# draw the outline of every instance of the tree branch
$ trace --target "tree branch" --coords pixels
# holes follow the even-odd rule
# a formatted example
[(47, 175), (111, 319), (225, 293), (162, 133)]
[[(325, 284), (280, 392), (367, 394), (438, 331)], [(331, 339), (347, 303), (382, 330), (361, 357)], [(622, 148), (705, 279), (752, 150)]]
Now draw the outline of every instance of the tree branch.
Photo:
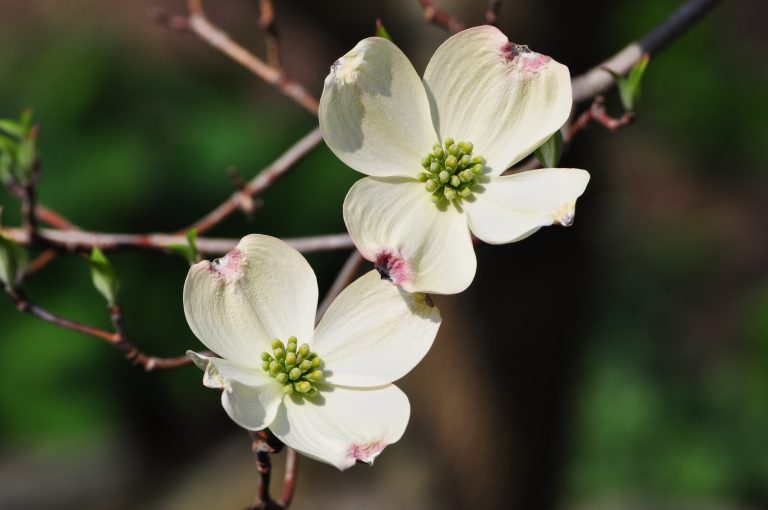
[(32, 302), (20, 288), (13, 289), (9, 286), (5, 288), (6, 294), (10, 297), (19, 311), (23, 312), (56, 326), (103, 340), (121, 351), (128, 360), (143, 367), (145, 371), (176, 368), (191, 363), (191, 359), (186, 356), (170, 358), (164, 358), (146, 355), (133, 345), (122, 332), (121, 315), (119, 308), (114, 313), (112, 322), (118, 321), (120, 325), (114, 333), (102, 329), (89, 326), (64, 318), (46, 310)]
[(260, 6), (260, 11), (259, 26), (264, 31), (267, 57), (267, 64), (276, 69), (281, 70), (280, 48), (279, 41), (279, 36), (275, 20), (275, 12), (272, 0), (259, 0)]
[(66, 230), (76, 230), (79, 228), (58, 213), (50, 209), (43, 205), (38, 203), (35, 209), (36, 215), (39, 221), (47, 224), (54, 228)]
[(278, 453), (283, 450), (284, 445), (267, 430), (249, 431), (249, 435), (251, 439), (251, 448), (255, 456), (256, 466), (259, 473), (259, 480), (257, 494), (253, 504), (247, 510), (284, 510), (287, 506), (272, 499), (269, 489), (271, 480), (271, 474), (272, 466), (270, 454), (274, 453)]
[(287, 151), (271, 164), (265, 168), (239, 190), (232, 194), (229, 198), (206, 215), (178, 233), (182, 234), (194, 227), (199, 234), (208, 231), (236, 211), (241, 208), (244, 203), (252, 203), (252, 199), (262, 194), (275, 182), (312, 150), (318, 146), (323, 139), (319, 127), (314, 129), (291, 146)]
[(208, 20), (203, 10), (201, 0), (187, 0), (189, 14), (186, 25), (190, 31), (207, 43), (231, 58), (293, 100), (315, 116), (318, 111), (318, 100), (314, 97), (300, 84), (292, 80), (281, 70), (268, 64), (230, 38), (228, 34)]
[(573, 98), (574, 103), (588, 100), (611, 89), (615, 84), (614, 78), (605, 69), (609, 69), (621, 75), (626, 74), (642, 57), (645, 53), (654, 54), (662, 50), (678, 37), (688, 30), (711, 10), (721, 0), (689, 0), (656, 27), (636, 41), (631, 43), (612, 57), (572, 80)]
[(620, 117), (615, 118), (608, 115), (603, 104), (605, 100), (603, 96), (596, 96), (589, 108), (582, 112), (576, 120), (571, 123), (565, 131), (563, 138), (565, 144), (570, 143), (575, 136), (589, 126), (591, 123), (596, 122), (611, 131), (615, 131), (633, 122), (636, 115), (632, 112), (626, 112)]
[(298, 468), (298, 456), (296, 451), (289, 447), (286, 450), (286, 461), (283, 490), (280, 504), (284, 509), (288, 509), (292, 502), (295, 493)]
[[(49, 246), (54, 247), (64, 252), (90, 252), (94, 246), (104, 251), (120, 251), (136, 249), (168, 252), (170, 245), (185, 245), (187, 241), (185, 236), (178, 234), (139, 234), (105, 233), (82, 231), (65, 231), (49, 229), (41, 229), (37, 235)], [(283, 239), (290, 245), (302, 253), (339, 250), (352, 248), (354, 245), (348, 233), (334, 234)], [(196, 244), (200, 253), (206, 255), (223, 255), (236, 246), (240, 239), (222, 238), (206, 238), (202, 237), (197, 239)], [(33, 245), (28, 235), (22, 228), (0, 229), (2, 234), (25, 246)]]
[(485, 15), (486, 22), (490, 25), (497, 26), (498, 20), (501, 4), (501, 0), (489, 0)]
[(465, 29), (466, 25), (458, 21), (446, 12), (435, 7), (431, 0), (418, 0), (423, 10), (423, 17), (425, 21), (440, 27), (454, 33), (456, 33)]

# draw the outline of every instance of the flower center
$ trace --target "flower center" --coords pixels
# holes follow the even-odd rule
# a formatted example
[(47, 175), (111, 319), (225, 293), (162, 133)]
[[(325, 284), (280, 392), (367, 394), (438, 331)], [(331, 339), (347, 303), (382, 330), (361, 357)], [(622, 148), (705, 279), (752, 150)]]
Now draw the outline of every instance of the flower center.
[(324, 380), (323, 361), (310, 348), (308, 344), (304, 343), (298, 347), (296, 337), (290, 336), (287, 341), (287, 345), (277, 338), (272, 343), (272, 354), (264, 351), (261, 356), (262, 362), (262, 369), (270, 376), (283, 386), (284, 394), (296, 394), (314, 398), (318, 393), (317, 384)]
[(426, 190), (432, 194), (432, 201), (439, 205), (443, 201), (457, 201), (470, 197), (473, 192), (478, 192), (478, 177), (485, 172), (485, 159), (480, 156), (472, 156), (473, 146), (471, 142), (456, 142), (451, 137), (444, 139), (444, 147), (438, 143), (434, 144), (432, 151), (425, 156), (421, 163), (426, 171), (419, 173), (418, 179), (425, 184)]

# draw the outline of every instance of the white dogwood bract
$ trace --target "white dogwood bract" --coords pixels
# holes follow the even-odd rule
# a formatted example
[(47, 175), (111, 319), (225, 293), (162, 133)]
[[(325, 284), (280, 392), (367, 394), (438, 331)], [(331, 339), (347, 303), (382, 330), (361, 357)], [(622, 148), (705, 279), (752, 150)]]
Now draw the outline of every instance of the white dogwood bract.
[(409, 292), (457, 293), (465, 289), (475, 277), (476, 261), (470, 233), (491, 245), (521, 240), (542, 227), (557, 223), (568, 226), (573, 220), (576, 200), (585, 190), (590, 174), (579, 169), (542, 169), (502, 176), (504, 171), (527, 156), (566, 122), (572, 105), (569, 69), (550, 58), (510, 42), (496, 27), (484, 26), (461, 31), (442, 44), (431, 58), (422, 81), (405, 55), (391, 42), (382, 38), (366, 38), (333, 64), (326, 79), (319, 110), (320, 127), (327, 145), (346, 165), (369, 176), (355, 183), (344, 201), (344, 220), (361, 255), (374, 262), (382, 275)]
[(315, 329), (314, 322), (318, 293), (316, 277), (306, 260), (294, 249), (279, 239), (261, 235), (248, 235), (226, 257), (193, 265), (186, 279), (183, 296), (185, 314), (191, 329), (204, 345), (222, 358), (188, 353), (204, 372), (204, 385), (223, 389), (222, 404), (229, 416), (240, 426), (253, 431), (268, 428), (285, 444), (306, 455), (345, 470), (359, 461), (370, 463), (388, 445), (400, 439), (410, 418), (409, 399), (392, 382), (406, 374), (422, 359), (432, 345), (441, 321), (440, 312), (424, 294), (409, 294), (383, 281), (374, 269), (361, 277), (339, 294)]

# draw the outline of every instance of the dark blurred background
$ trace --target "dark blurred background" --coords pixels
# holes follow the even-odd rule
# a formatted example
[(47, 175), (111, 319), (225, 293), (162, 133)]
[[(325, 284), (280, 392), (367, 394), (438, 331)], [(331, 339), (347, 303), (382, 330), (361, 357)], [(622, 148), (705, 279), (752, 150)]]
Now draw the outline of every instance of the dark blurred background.
[[(613, 134), (594, 126), (579, 137), (560, 165), (590, 169), (593, 176), (572, 229), (546, 228), (520, 244), (478, 247), (479, 269), (473, 286), (461, 296), (435, 297), (446, 321), (427, 359), (399, 383), (412, 399), (412, 421), (402, 441), (386, 450), (373, 468), (359, 466), (345, 472), (302, 458), (295, 508), (361, 509), (768, 509), (768, 129), (767, 2), (723, 2), (711, 16), (649, 63), (636, 124)], [(0, 0), (0, 118), (14, 117), (30, 106), (41, 125), (41, 200), (88, 230), (135, 232), (177, 230), (221, 202), (232, 190), (226, 171), (232, 165), (248, 179), (317, 123), (308, 113), (194, 37), (168, 31), (150, 22), (145, 11), (155, 6), (183, 14), (182, 1)], [(18, 312), (6, 298), (0, 299), (0, 509), (224, 509), (245, 507), (254, 497), (257, 477), (247, 435), (226, 417), (215, 391), (204, 388), (196, 368), (145, 374), (101, 342), (50, 326)], [(311, 2), (275, 0), (286, 70), (319, 97), (328, 65), (372, 31), (378, 16), (420, 72), (447, 33), (423, 22), (417, 0)], [(657, 24), (681, 2), (666, 0), (627, 1), (505, 0), (499, 26), (510, 37), (583, 72)], [(251, 232), (291, 236), (342, 232), (341, 203), (350, 184), (360, 177), (321, 146), (269, 191), (252, 222), (236, 215), (213, 233), (236, 238)], [(199, 346), (182, 317), (181, 288), (188, 267), (182, 259), (135, 251), (110, 256), (120, 278), (128, 333), (145, 352), (171, 356)], [(108, 328), (109, 320), (82, 259), (62, 256), (28, 283), (28, 293), (43, 306), (73, 319)], [(208, 15), (246, 46), (264, 54), (256, 0), (207, 1)], [(324, 292), (348, 254), (328, 253), (309, 257)], [(482, 24), (485, 1), (437, 1), (468, 24)], [(4, 225), (18, 224), (18, 203), (0, 190)], [(276, 455), (276, 490), (284, 460)], [(610, 109), (619, 114), (615, 93), (608, 96)]]

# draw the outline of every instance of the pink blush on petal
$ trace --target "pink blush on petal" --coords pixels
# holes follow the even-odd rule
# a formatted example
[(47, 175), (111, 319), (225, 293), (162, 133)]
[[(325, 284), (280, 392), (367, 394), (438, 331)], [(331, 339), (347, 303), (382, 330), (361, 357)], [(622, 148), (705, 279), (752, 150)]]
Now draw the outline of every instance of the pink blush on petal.
[(355, 444), (350, 447), (347, 453), (347, 457), (350, 462), (362, 462), (372, 464), (376, 456), (380, 454), (387, 445), (388, 444), (381, 441), (370, 442), (372, 443), (360, 444)]
[(395, 285), (400, 285), (408, 280), (408, 270), (406, 261), (389, 251), (382, 251), (376, 256), (375, 267), (383, 279), (387, 279)]
[(208, 270), (212, 273), (221, 278), (228, 280), (236, 280), (241, 274), (241, 268), (244, 262), (243, 254), (239, 249), (235, 248), (224, 256), (216, 259), (209, 263)]
[(537, 72), (545, 68), (547, 63), (551, 60), (550, 57), (532, 51), (525, 45), (520, 45), (508, 42), (501, 47), (501, 53), (508, 61), (517, 63), (526, 71), (533, 72)]

